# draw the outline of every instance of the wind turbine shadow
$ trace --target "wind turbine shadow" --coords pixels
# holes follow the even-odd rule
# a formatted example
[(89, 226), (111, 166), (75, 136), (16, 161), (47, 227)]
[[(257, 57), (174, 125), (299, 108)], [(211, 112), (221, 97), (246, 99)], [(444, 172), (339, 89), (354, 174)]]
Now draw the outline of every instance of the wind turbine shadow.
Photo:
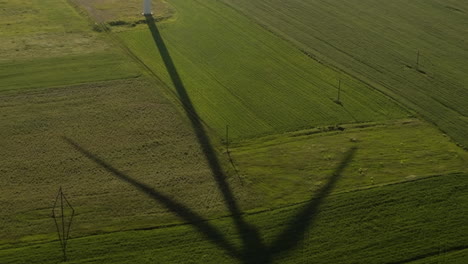
[(294, 249), (303, 239), (303, 235), (314, 223), (318, 214), (318, 210), (324, 199), (328, 196), (335, 186), (343, 171), (351, 161), (355, 153), (355, 147), (349, 150), (328, 181), (310, 201), (306, 203), (302, 209), (292, 218), (290, 222), (280, 235), (279, 234), (270, 246), (264, 245), (259, 239), (249, 237), (252, 235), (260, 237), (257, 230), (249, 230), (249, 225), (245, 226), (243, 230), (244, 234), (240, 233), (243, 243), (243, 249), (239, 250), (231, 244), (223, 234), (214, 226), (191, 209), (159, 192), (153, 188), (130, 177), (112, 166), (99, 157), (86, 150), (71, 139), (65, 137), (64, 140), (76, 150), (121, 180), (130, 184), (140, 191), (144, 193), (154, 200), (160, 203), (179, 217), (193, 226), (198, 230), (212, 243), (225, 251), (231, 256), (246, 264), (269, 264), (273, 262), (275, 256)]
[(198, 140), (203, 153), (207, 161), (217, 185), (223, 196), (226, 206), (230, 212), (238, 233), (242, 241), (242, 246), (240, 250), (231, 244), (219, 230), (191, 209), (145, 184), (134, 179), (113, 167), (102, 159), (88, 151), (69, 138), (63, 139), (79, 152), (121, 180), (130, 184), (164, 206), (185, 221), (192, 225), (204, 235), (209, 241), (225, 251), (231, 256), (246, 264), (269, 264), (273, 262), (275, 256), (293, 250), (303, 238), (303, 234), (313, 225), (318, 214), (318, 210), (324, 199), (330, 194), (341, 174), (353, 157), (356, 148), (349, 150), (328, 181), (319, 191), (291, 220), (283, 231), (273, 242), (270, 246), (264, 244), (258, 230), (245, 221), (216, 154), (199, 116), (189, 96), (162, 37), (152, 16), (147, 14), (146, 21), (149, 29), (181, 102)]
[(305, 234), (308, 228), (313, 225), (318, 215), (318, 210), (323, 201), (331, 192), (334, 188), (343, 171), (351, 161), (357, 149), (356, 148), (352, 148), (347, 151), (344, 158), (335, 170), (328, 180), (328, 181), (318, 192), (298, 213), (291, 221), (287, 227), (275, 240), (269, 248), (271, 253), (277, 255), (295, 248), (303, 238), (303, 234)]
[(240, 253), (232, 244), (228, 242), (224, 235), (194, 211), (182, 204), (175, 201), (147, 185), (136, 180), (115, 168), (105, 161), (104, 160), (88, 151), (72, 140), (64, 136), (64, 140), (76, 150), (121, 180), (130, 184), (140, 191), (144, 193), (154, 200), (162, 204), (169, 210), (173, 212), (185, 221), (186, 221), (195, 227), (211, 241), (211, 242), (225, 250), (232, 256), (239, 259)]

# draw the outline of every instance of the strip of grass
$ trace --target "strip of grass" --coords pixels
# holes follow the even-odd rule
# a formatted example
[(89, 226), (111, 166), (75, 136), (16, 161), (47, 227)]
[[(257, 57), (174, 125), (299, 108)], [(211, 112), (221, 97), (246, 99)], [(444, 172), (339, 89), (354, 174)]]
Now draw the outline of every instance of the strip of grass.
[(26, 60), (30, 60), (36, 58), (43, 58), (72, 56), (103, 52), (108, 52), (111, 47), (97, 32), (93, 32), (91, 26), (87, 20), (82, 17), (68, 4), (66, 0), (17, 0), (13, 1), (0, 1), (0, 63), (11, 61)]
[(140, 75), (140, 69), (116, 48), (106, 42), (104, 36), (92, 31), (88, 21), (82, 17), (64, 0), (19, 0), (17, 1), (0, 2), (0, 54), (0, 92), (29, 88), (46, 87), (116, 79), (132, 78)]
[(396, 122), (342, 126), (343, 131), (330, 127), (336, 131), (322, 132), (318, 130), (309, 130), (251, 140), (230, 147), (230, 153), (242, 176), (258, 193), (258, 199), (265, 201), (261, 204), (282, 204), (305, 199), (311, 191), (317, 189), (325, 183), (326, 176), (331, 173), (342, 157), (342, 153), (353, 147), (357, 148), (356, 154), (343, 173), (343, 177), (336, 187), (339, 191), (413, 179), (430, 175), (467, 171), (468, 157), (467, 153), (458, 147), (446, 136), (439, 134), (437, 130), (429, 125), (416, 120), (403, 120)]
[(83, 31), (89, 28), (87, 23), (72, 7), (67, 4), (66, 0), (17, 0), (13, 1), (0, 1), (0, 36), (4, 37), (14, 35), (25, 35), (49, 32), (74, 32)]
[[(138, 0), (117, 1), (111, 0), (69, 0), (73, 3), (87, 11), (90, 16), (95, 20), (99, 22), (120, 22), (120, 25), (130, 25), (134, 23), (145, 19), (142, 15), (143, 8), (142, 1)], [(174, 11), (165, 0), (152, 0), (152, 9), (153, 15), (159, 19), (167, 19), (173, 15)]]
[[(202, 119), (220, 135), (224, 135), (225, 126), (230, 124), (231, 138), (242, 138), (293, 130), (319, 125), (383, 120), (404, 117), (408, 114), (396, 104), (378, 92), (348, 76), (336, 72), (309, 58), (291, 45), (256, 25), (240, 14), (218, 2), (208, 0), (186, 1), (175, 0), (170, 2), (177, 11), (177, 20), (157, 24), (158, 29), (151, 31), (147, 28), (124, 32), (118, 34), (135, 54), (169, 85), (173, 85), (173, 80), (180, 77), (181, 83), (177, 84), (179, 90), (185, 90)], [(338, 79), (343, 80), (342, 105), (336, 104)], [(158, 47), (163, 50), (167, 48), (168, 53), (161, 56)], [(172, 65), (169, 74), (167, 66), (168, 62)], [(157, 43), (160, 36), (165, 44)]]
[[(404, 183), (329, 196), (314, 214), (317, 218), (313, 225), (303, 234), (304, 241), (299, 242), (291, 251), (273, 257), (275, 263), (395, 263), (420, 256), (434, 254), (445, 248), (467, 246), (466, 206), (468, 203), (467, 174), (452, 174)], [(71, 263), (216, 263), (240, 263), (215, 245), (206, 241), (202, 235), (188, 225), (146, 231), (124, 232), (79, 238), (70, 240), (68, 254)], [(286, 226), (296, 219), (298, 211), (302, 208), (303, 204), (247, 216), (246, 220), (258, 228), (265, 243), (269, 245)], [(0, 250), (0, 257), (4, 263), (54, 263), (60, 261), (60, 252), (58, 242), (13, 249)], [(228, 218), (208, 222), (223, 232), (227, 239), (236, 244), (240, 244), (240, 238)]]
[(0, 63), (0, 92), (34, 88), (56, 86), (107, 80), (118, 79), (133, 78), (139, 76), (141, 72), (137, 65), (129, 60), (121, 54), (109, 53), (94, 54), (62, 57), (55, 57), (25, 61)]
[[(320, 60), (325, 61), (369, 83), (420, 113), (426, 119), (437, 124), (442, 130), (464, 146), (468, 146), (468, 120), (466, 116), (468, 112), (468, 94), (467, 90), (468, 76), (468, 53), (465, 45), (468, 40), (467, 24), (468, 2), (453, 0), (418, 0), (409, 2), (404, 0), (389, 1), (361, 0), (344, 1), (336, 0), (317, 1), (299, 0), (223, 0), (269, 29), (292, 42), (301, 49)], [(415, 67), (418, 49), (420, 53), (419, 69)]]

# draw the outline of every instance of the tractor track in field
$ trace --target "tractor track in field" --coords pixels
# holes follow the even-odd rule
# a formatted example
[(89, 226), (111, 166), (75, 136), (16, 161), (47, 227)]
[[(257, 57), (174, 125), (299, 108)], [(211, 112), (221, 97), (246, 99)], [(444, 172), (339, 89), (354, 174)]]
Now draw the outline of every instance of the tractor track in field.
[(384, 264), (403, 264), (410, 263), (416, 261), (425, 259), (437, 256), (439, 256), (442, 254), (452, 253), (468, 249), (468, 246), (466, 245), (462, 245), (464, 246), (459, 246), (453, 247), (446, 249), (442, 252), (439, 251), (435, 252), (428, 253), (420, 255), (410, 258), (406, 259), (402, 261), (392, 262), (388, 262)]

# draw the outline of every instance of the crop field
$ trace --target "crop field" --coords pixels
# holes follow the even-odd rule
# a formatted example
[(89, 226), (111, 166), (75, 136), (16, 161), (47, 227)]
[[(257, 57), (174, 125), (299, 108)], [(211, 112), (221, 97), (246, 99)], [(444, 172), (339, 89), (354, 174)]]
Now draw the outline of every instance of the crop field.
[[(207, 238), (210, 234), (201, 233), (191, 225), (185, 225), (152, 230), (123, 232), (71, 239), (69, 249), (70, 263), (255, 263), (256, 255), (263, 250), (262, 246), (270, 249), (268, 255), (277, 263), (368, 263), (372, 264), (389, 263), (432, 263), (425, 260), (444, 260), (448, 263), (462, 263), (467, 251), (455, 251), (468, 245), (466, 219), (466, 205), (468, 201), (467, 184), (468, 174), (454, 174), (415, 180), (400, 184), (394, 184), (350, 192), (341, 193), (329, 196), (321, 206), (309, 214), (302, 214), (312, 201), (283, 208), (245, 215), (246, 219), (260, 235), (261, 242), (255, 240), (246, 245), (245, 237), (238, 233), (230, 220), (225, 218), (207, 222), (213, 229), (223, 231), (223, 237), (218, 241), (211, 241)], [(43, 263), (60, 261), (59, 250), (53, 242), (44, 244), (0, 251), (0, 258), (6, 263)], [(249, 246), (256, 251), (250, 255), (245, 256), (235, 251), (231, 254), (229, 250), (221, 246), (224, 239), (237, 250), (242, 250), (242, 246)], [(302, 230), (302, 222), (310, 222), (310, 227)], [(293, 228), (285, 238), (280, 236), (289, 228)]]
[(240, 169), (240, 173), (254, 188), (260, 194), (257, 199), (264, 200), (263, 204), (275, 205), (303, 201), (314, 191), (322, 186), (326, 177), (340, 161), (344, 152), (352, 148), (357, 148), (356, 153), (343, 172), (340, 181), (336, 186), (336, 191), (344, 191), (409, 180), (427, 176), (453, 173), (468, 172), (468, 153), (462, 150), (432, 127), (417, 120), (401, 120), (384, 123), (361, 124), (353, 126), (344, 126), (344, 131), (333, 131), (324, 132), (317, 129), (261, 138), (232, 145), (230, 149), (231, 155)]
[[(102, 23), (104, 22), (116, 25), (124, 26), (125, 25), (136, 26), (142, 19), (144, 22), (144, 17), (141, 16), (143, 6), (142, 1), (136, 0), (119, 1), (113, 0), (69, 0), (81, 9), (95, 21)], [(164, 20), (170, 18), (174, 12), (167, 1), (163, 0), (152, 0), (153, 16), (161, 20)]]
[[(408, 113), (394, 102), (360, 82), (348, 76), (332, 70), (312, 60), (289, 44), (252, 23), (246, 18), (220, 3), (216, 1), (183, 1), (175, 0), (170, 3), (177, 11), (177, 20), (159, 24), (154, 27), (122, 32), (118, 35), (136, 55), (170, 86), (173, 86), (179, 95), (181, 90), (188, 95), (200, 117), (221, 136), (225, 134), (225, 126), (229, 124), (232, 138), (245, 138), (329, 124), (365, 122), (407, 117)], [(335, 103), (340, 78), (343, 83), (342, 105)], [(165, 68), (171, 64), (170, 71)]]
[[(60, 187), (76, 211), (67, 248), (68, 263), (232, 263), (255, 264), (292, 263), (465, 263), (468, 256), (468, 152), (462, 147), (468, 145), (467, 53), (466, 46), (468, 5), (458, 0), (373, 1), (301, 0), (153, 0), (153, 16), (141, 16), (142, 0), (0, 0), (0, 264), (64, 263), (51, 210)], [(415, 64), (417, 50), (421, 50), (418, 69)]]
[[(142, 1), (136, 0), (121, 1), (115, 0), (69, 0), (81, 9), (95, 21), (101, 23), (108, 23), (115, 26), (129, 26), (133, 27), (145, 20), (141, 15), (142, 11), (141, 9), (143, 5)], [(165, 20), (171, 18), (174, 12), (174, 11), (166, 1), (162, 0), (152, 0), (153, 11), (154, 9), (153, 16), (160, 20)]]
[[(23, 242), (55, 239), (54, 227), (51, 223), (50, 208), (60, 185), (66, 190), (66, 194), (71, 197), (78, 213), (74, 230), (76, 236), (93, 234), (97, 232), (146, 227), (180, 221), (171, 212), (159, 205), (148, 201), (145, 195), (139, 193), (136, 189), (103, 170), (97, 163), (90, 160), (67, 142), (67, 138), (127, 175), (172, 197), (178, 192), (177, 199), (192, 207), (200, 207), (199, 214), (212, 216), (225, 213), (218, 191), (206, 192), (202, 190), (215, 190), (216, 186), (190, 127), (183, 118), (152, 84), (142, 80), (125, 80), (37, 90), (0, 96), (1, 118), (1, 143), (0, 166), (2, 175), (0, 182), (2, 189), (0, 200), (2, 204), (1, 241), (12, 242)], [(245, 191), (238, 191), (240, 200)], [(234, 189), (239, 181), (233, 181)]]
[(83, 18), (64, 0), (17, 0), (13, 1), (0, 1), (0, 91), (53, 86), (135, 77), (139, 76), (140, 72), (135, 69), (135, 64), (127, 59), (117, 48), (96, 32), (93, 31), (87, 20)]
[[(404, 0), (387, 1), (361, 0), (342, 1), (338, 0), (312, 1), (306, 0), (222, 0), (275, 33), (311, 55), (338, 68), (384, 92), (417, 112), (424, 118), (435, 124), (460, 144), (468, 147), (468, 86), (468, 55), (466, 49), (468, 38), (468, 2), (460, 0), (417, 0), (409, 2)], [(420, 53), (419, 67), (416, 66), (418, 49)]]

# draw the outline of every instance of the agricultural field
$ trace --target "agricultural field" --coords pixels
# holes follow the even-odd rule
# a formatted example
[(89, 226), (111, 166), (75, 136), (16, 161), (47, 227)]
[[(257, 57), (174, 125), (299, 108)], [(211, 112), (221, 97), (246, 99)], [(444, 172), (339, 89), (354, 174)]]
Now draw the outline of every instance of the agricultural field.
[[(2, 176), (0, 183), (4, 188), (0, 194), (2, 203), (1, 242), (23, 242), (55, 239), (54, 226), (50, 224), (51, 205), (60, 186), (72, 197), (78, 213), (74, 230), (76, 236), (93, 234), (98, 232), (147, 227), (180, 221), (171, 212), (162, 206), (150, 202), (134, 188), (105, 170), (98, 164), (75, 149), (74, 143), (114, 168), (137, 180), (193, 207), (200, 207), (199, 214), (212, 216), (224, 214), (224, 208), (220, 194), (216, 191), (206, 192), (206, 189), (216, 189), (212, 176), (190, 127), (177, 110), (162, 96), (160, 91), (146, 80), (125, 80), (43, 89), (11, 95), (0, 96), (2, 113), (0, 118), (2, 126), (0, 133), (2, 139), (0, 165)], [(240, 184), (236, 179), (232, 187)], [(243, 191), (238, 192), (241, 199)]]
[[(436, 261), (442, 259), (449, 263), (463, 263), (467, 244), (466, 205), (468, 201), (467, 184), (467, 174), (453, 174), (415, 180), (404, 183), (373, 187), (369, 189), (335, 194), (327, 197), (319, 207), (313, 206), (317, 198), (308, 202), (281, 208), (244, 215), (245, 220), (251, 224), (251, 232), (259, 235), (258, 239), (238, 232), (230, 219), (224, 218), (205, 222), (215, 230), (222, 232), (223, 236), (217, 239), (210, 233), (201, 232), (191, 224), (158, 229), (112, 233), (74, 239), (70, 240), (69, 253), (70, 263), (249, 263), (369, 263), (373, 264), (388, 263), (442, 263)], [(0, 258), (6, 263), (55, 263), (60, 261), (59, 250), (53, 242), (13, 249), (0, 250)], [(259, 262), (262, 253), (270, 258), (271, 262)], [(249, 246), (254, 252), (248, 252)], [(456, 250), (464, 246), (465, 250)]]
[[(361, 0), (342, 1), (338, 0), (312, 1), (306, 0), (222, 0), (264, 27), (292, 43), (299, 49), (318, 60), (333, 66), (361, 80), (414, 110), (425, 119), (433, 123), (463, 146), (468, 147), (468, 74), (468, 54), (466, 50), (468, 39), (468, 2), (460, 0), (417, 0), (409, 2), (404, 0), (387, 1)], [(419, 54), (419, 66), (417, 66), (418, 50)]]
[[(97, 23), (107, 23), (114, 26), (128, 26), (133, 27), (141, 23), (145, 18), (141, 16), (143, 3), (142, 1), (136, 0), (121, 1), (113, 0), (70, 0), (78, 9), (83, 11), (85, 16), (90, 16), (91, 19)], [(153, 16), (158, 20), (165, 20), (171, 18), (175, 12), (175, 11), (166, 0), (152, 0)]]
[(257, 198), (272, 207), (305, 200), (313, 192), (322, 186), (326, 178), (341, 161), (343, 153), (353, 148), (357, 149), (352, 161), (348, 164), (335, 188), (338, 191), (344, 191), (365, 188), (447, 173), (455, 173), (468, 172), (468, 154), (453, 143), (449, 138), (438, 133), (436, 129), (418, 120), (411, 119), (394, 121), (383, 123), (373, 123), (343, 126), (344, 131), (340, 131), (334, 128), (325, 128), (301, 131), (261, 138), (231, 145), (230, 152), (233, 159), (245, 181), (253, 185), (261, 196)]
[[(458, 1), (420, 0), (412, 2), (357, 1), (253, 0), (153, 0), (153, 16), (141, 16), (142, 1), (88, 0), (0, 0), (0, 264), (64, 263), (51, 210), (60, 187), (76, 211), (68, 243), (66, 263), (376, 263), (464, 263), (467, 257), (468, 159), (466, 129), (467, 98), (464, 51), (467, 5)], [(421, 54), (418, 69), (413, 62), (418, 48)], [(359, 6), (358, 16), (352, 11)]]
[(93, 31), (88, 21), (80, 16), (65, 0), (17, 0), (13, 1), (0, 1), (0, 91), (8, 91), (41, 87), (65, 85), (97, 81), (138, 77), (142, 73), (135, 69), (135, 64), (127, 59), (124, 54), (101, 35)]
[[(170, 3), (177, 11), (177, 20), (161, 23), (154, 26), (125, 31), (117, 34), (131, 51), (168, 85), (173, 87), (180, 99), (186, 103), (187, 98), (182, 98), (181, 94), (186, 94), (197, 113), (220, 136), (224, 136), (226, 124), (230, 126), (231, 138), (240, 139), (331, 124), (354, 123), (403, 118), (411, 114), (396, 103), (368, 86), (344, 74), (335, 71), (311, 59), (286, 42), (252, 23), (246, 18), (217, 1), (183, 1), (175, 0)], [(343, 84), (342, 105), (335, 103), (340, 78)]]

